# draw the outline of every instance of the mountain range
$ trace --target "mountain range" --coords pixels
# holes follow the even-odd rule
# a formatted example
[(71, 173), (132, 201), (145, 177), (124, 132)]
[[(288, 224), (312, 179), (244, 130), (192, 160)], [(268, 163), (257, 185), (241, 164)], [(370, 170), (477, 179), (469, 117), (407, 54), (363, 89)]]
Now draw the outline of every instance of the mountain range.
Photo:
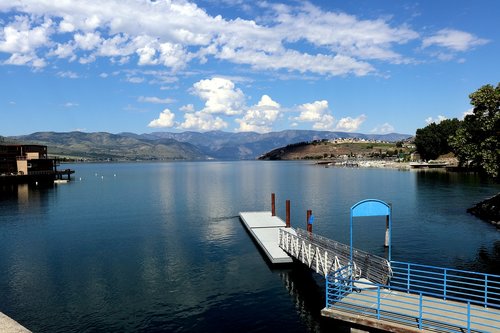
[(171, 132), (156, 132), (144, 134), (124, 133), (113, 134), (104, 132), (87, 133), (81, 132), (38, 132), (27, 135), (5, 137), (4, 141), (8, 142), (42, 144), (48, 146), (49, 154), (99, 160), (105, 159), (118, 160), (172, 160), (176, 159), (189, 160), (220, 159), (226, 160), (245, 159), (254, 159), (274, 149), (298, 142), (306, 142), (325, 139), (354, 138), (394, 142), (410, 138), (411, 135), (391, 133), (382, 135), (339, 132), (300, 130), (285, 130), (278, 132), (273, 132), (261, 134), (253, 132), (232, 133), (220, 131), (175, 133)]

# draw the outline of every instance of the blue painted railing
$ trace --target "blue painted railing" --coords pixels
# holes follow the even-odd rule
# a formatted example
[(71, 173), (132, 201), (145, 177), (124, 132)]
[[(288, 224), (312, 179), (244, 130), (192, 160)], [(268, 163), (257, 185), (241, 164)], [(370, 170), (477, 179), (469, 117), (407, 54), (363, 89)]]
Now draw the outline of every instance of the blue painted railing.
[(486, 307), (490, 306), (500, 308), (500, 276), (475, 272), (446, 268), (401, 262), (391, 261), (391, 267), (393, 271), (393, 276), (390, 282), (390, 286), (409, 292), (421, 292), (425, 295), (434, 297), (462, 302), (470, 301), (473, 304)]
[[(415, 327), (443, 332), (500, 332), (500, 276), (438, 267), (399, 262), (391, 262), (394, 275), (388, 285), (379, 284), (357, 280), (351, 274), (352, 270), (349, 265), (341, 268), (329, 275), (326, 280), (326, 307), (332, 309)], [(397, 298), (391, 298), (391, 302), (384, 302), (383, 299), (391, 294), (397, 294)]]

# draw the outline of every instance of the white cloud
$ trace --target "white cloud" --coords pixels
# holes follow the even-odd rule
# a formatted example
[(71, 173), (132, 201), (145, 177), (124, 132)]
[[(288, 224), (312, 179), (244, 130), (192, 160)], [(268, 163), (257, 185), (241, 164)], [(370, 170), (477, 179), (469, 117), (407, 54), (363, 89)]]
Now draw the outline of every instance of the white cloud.
[(158, 64), (158, 60), (155, 58), (157, 51), (155, 48), (150, 45), (146, 45), (142, 47), (137, 49), (136, 52), (139, 56), (139, 59), (138, 64), (142, 66), (143, 65), (154, 65)]
[(61, 71), (57, 73), (57, 77), (58, 76), (62, 78), (66, 78), (75, 79), (79, 78), (79, 75), (77, 73), (70, 71)]
[(425, 48), (432, 46), (436, 46), (443, 47), (450, 50), (458, 52), (464, 52), (469, 50), (477, 46), (483, 45), (488, 43), (489, 41), (485, 39), (482, 39), (470, 33), (462, 31), (450, 29), (442, 29), (432, 36), (423, 39), (422, 43), (422, 47)]
[(322, 116), (321, 120), (313, 124), (313, 129), (318, 130), (332, 130), (335, 120), (333, 116), (329, 114), (326, 114)]
[(322, 130), (332, 130), (335, 122), (334, 117), (330, 113), (328, 106), (328, 101), (324, 100), (320, 101), (316, 101), (312, 103), (306, 103), (299, 106), (298, 109), (300, 112), (299, 116), (292, 119), (301, 122), (313, 122), (313, 129)]
[(138, 99), (139, 102), (149, 103), (158, 104), (169, 104), (175, 102), (170, 98), (164, 98), (164, 99), (157, 97), (152, 96), (150, 97), (140, 96)]
[(263, 95), (258, 103), (252, 107), (247, 110), (243, 118), (235, 120), (240, 125), (237, 131), (243, 132), (248, 131), (252, 131), (261, 133), (268, 132), (272, 131), (272, 125), (278, 117), (280, 112), (280, 104), (274, 101), (267, 95)]
[(46, 19), (42, 24), (36, 27), (31, 27), (32, 23), (28, 17), (22, 16), (16, 16), (14, 21), (12, 23), (5, 26), (0, 34), (0, 52), (26, 54), (34, 54), (37, 48), (49, 44), (49, 37), (52, 31), (52, 22), (50, 19)]
[(157, 119), (155, 119), (148, 124), (148, 127), (157, 128), (165, 128), (173, 127), (174, 125), (174, 121), (175, 115), (167, 108), (162, 111)]
[(429, 117), (425, 119), (425, 122), (428, 124), (434, 123), (438, 124), (444, 120), (448, 119), (446, 117), (442, 115), (438, 115), (436, 119), (432, 118), (434, 117)]
[(75, 51), (75, 47), (74, 43), (67, 43), (65, 44), (58, 44), (55, 49), (54, 49), (48, 53), (48, 56), (56, 56), (56, 57), (61, 59), (68, 58), (70, 62), (76, 60), (76, 56), (74, 52)]
[(220, 130), (227, 128), (228, 124), (224, 120), (219, 117), (215, 117), (211, 114), (209, 114), (202, 112), (196, 112), (194, 113), (186, 113), (184, 116), (185, 119), (183, 123), (180, 124), (179, 128), (187, 130), (197, 130), (201, 131)]
[(45, 59), (39, 57), (36, 52), (39, 47), (50, 45), (50, 36), (53, 31), (52, 26), (52, 21), (46, 18), (40, 25), (32, 28), (32, 23), (28, 17), (24, 16), (16, 16), (13, 22), (4, 26), (0, 31), (0, 52), (9, 53), (12, 55), (5, 61), (5, 64), (16, 65), (30, 65), (36, 68), (40, 68), (46, 65)]
[(138, 84), (144, 82), (145, 79), (141, 77), (137, 77), (133, 76), (127, 78), (127, 82)]
[[(10, 63), (42, 66), (49, 61), (48, 56), (88, 64), (100, 57), (107, 57), (113, 62), (134, 62), (141, 66), (164, 66), (174, 72), (186, 68), (194, 58), (202, 65), (215, 59), (251, 67), (258, 70), (269, 70), (327, 75), (367, 75), (379, 72), (372, 61), (385, 62), (396, 64), (412, 62), (411, 56), (398, 53), (397, 47), (420, 38), (420, 34), (406, 25), (397, 25), (388, 18), (364, 19), (338, 11), (326, 11), (308, 2), (295, 2), (291, 5), (259, 2), (259, 17), (254, 19), (232, 19), (211, 15), (193, 3), (181, 0), (157, 1), (88, 0), (83, 2), (25, 0), (2, 3), (2, 12), (18, 15), (9, 17), (0, 35), (0, 52), (10, 53)], [(454, 51), (465, 51), (488, 42), (469, 33), (450, 29), (443, 29), (436, 34), (423, 40), (423, 47), (442, 46)]]
[(391, 27), (390, 22), (381, 18), (373, 20), (362, 20), (355, 16), (340, 12), (327, 12), (307, 2), (298, 8), (290, 6), (276, 5), (276, 20), (280, 23), (278, 28), (290, 43), (305, 40), (317, 46), (329, 48), (333, 52), (341, 55), (363, 59), (373, 59), (398, 63), (410, 61), (393, 50), (394, 45), (404, 44), (419, 37), (418, 33), (404, 25)]
[(335, 130), (341, 131), (352, 132), (357, 130), (366, 119), (366, 116), (363, 114), (355, 118), (349, 117), (347, 117), (341, 118), (338, 122), (335, 128)]
[(95, 49), (102, 41), (99, 33), (91, 32), (83, 34), (75, 34), (74, 36), (75, 46), (81, 49), (87, 51)]
[(192, 93), (205, 101), (205, 106), (201, 111), (208, 114), (221, 114), (230, 116), (240, 114), (245, 104), (245, 100), (243, 92), (238, 88), (236, 88), (233, 82), (227, 79), (216, 77), (215, 78), (199, 81), (194, 84), (192, 89)]
[(392, 125), (388, 123), (381, 124), (383, 125), (378, 126), (371, 131), (371, 133), (380, 134), (387, 134), (392, 133), (396, 130), (395, 129)]
[(70, 102), (66, 102), (63, 106), (67, 108), (70, 108), (79, 106), (79, 104), (78, 103)]
[(186, 112), (192, 112), (196, 111), (194, 109), (194, 105), (192, 104), (188, 104), (183, 106), (180, 108), (181, 111)]
[(471, 108), (469, 109), (464, 112), (463, 111), (462, 118), (461, 117), (462, 121), (467, 115), (472, 115), (474, 110), (474, 108)]

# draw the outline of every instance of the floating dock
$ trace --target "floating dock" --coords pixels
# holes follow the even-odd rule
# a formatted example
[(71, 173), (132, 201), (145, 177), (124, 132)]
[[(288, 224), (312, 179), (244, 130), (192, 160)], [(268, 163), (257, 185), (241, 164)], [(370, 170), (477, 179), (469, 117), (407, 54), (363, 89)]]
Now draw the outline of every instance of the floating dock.
[(272, 212), (241, 212), (239, 215), (243, 224), (266, 255), (269, 260), (272, 264), (283, 264), (292, 263), (293, 259), (284, 251), (279, 246), (279, 230), (286, 227), (285, 222), (276, 216), (272, 216)]
[(0, 332), (5, 333), (31, 333), (31, 331), (27, 329), (14, 320), (7, 316), (1, 312), (0, 313)]

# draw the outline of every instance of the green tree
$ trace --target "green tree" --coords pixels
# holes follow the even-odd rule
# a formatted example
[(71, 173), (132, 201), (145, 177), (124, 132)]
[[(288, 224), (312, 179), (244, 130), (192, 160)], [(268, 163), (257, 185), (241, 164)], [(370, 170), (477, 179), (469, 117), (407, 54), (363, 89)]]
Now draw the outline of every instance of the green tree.
[(451, 138), (459, 127), (461, 122), (455, 118), (453, 119), (447, 119), (442, 121), (438, 124), (432, 123), (425, 127), (416, 131), (415, 144), (418, 152), (424, 160), (430, 160), (438, 158), (439, 156), (454, 151), (450, 145)]
[(427, 126), (421, 129), (417, 129), (416, 134), (415, 140), (415, 144), (416, 148), (422, 159), (427, 160), (436, 159), (440, 154), (441, 141), (441, 137), (438, 131), (438, 124), (432, 123)]
[(497, 178), (500, 176), (500, 82), (495, 88), (491, 85), (486, 85), (469, 95), (473, 109), (473, 113), (466, 116), (461, 125), (452, 139), (451, 144), (461, 165), (468, 165), (479, 168), (491, 176)]
[(440, 154), (444, 154), (455, 151), (451, 145), (452, 138), (456, 133), (456, 132), (460, 126), (461, 121), (456, 118), (451, 119), (447, 119), (442, 121), (438, 124), (438, 128), (441, 139)]

